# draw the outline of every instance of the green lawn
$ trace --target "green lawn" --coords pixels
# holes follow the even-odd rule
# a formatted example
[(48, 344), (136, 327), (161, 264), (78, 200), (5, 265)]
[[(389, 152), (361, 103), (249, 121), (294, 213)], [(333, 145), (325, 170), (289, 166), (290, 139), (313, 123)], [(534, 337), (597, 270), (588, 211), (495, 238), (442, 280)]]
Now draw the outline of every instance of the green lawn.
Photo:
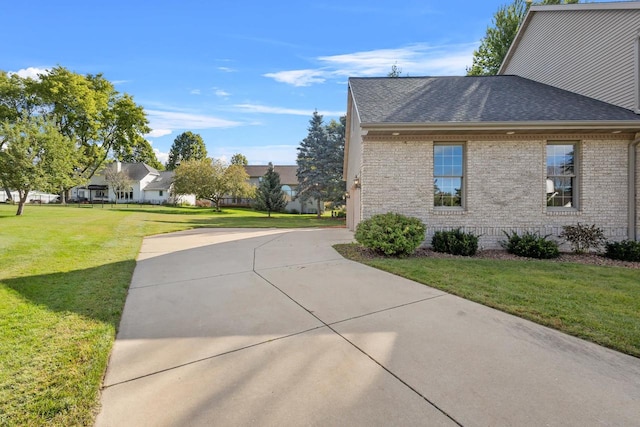
[(392, 258), (364, 258), (355, 245), (335, 245), (336, 249), (346, 257), (480, 303), (568, 333), (640, 358), (640, 270), (620, 267), (607, 267), (568, 263), (559, 263), (537, 260), (495, 260), (459, 257), (453, 258), (411, 257), (402, 259)]
[(198, 227), (300, 227), (339, 226), (345, 223), (330, 218), (316, 219), (314, 215), (292, 215), (276, 214), (268, 219), (265, 214), (249, 210), (236, 209), (215, 213), (211, 209), (187, 208), (95, 205), (51, 206), (26, 206), (24, 216), (15, 217), (16, 206), (0, 205), (0, 425), (92, 425), (99, 398), (99, 389), (141, 243), (143, 236)]

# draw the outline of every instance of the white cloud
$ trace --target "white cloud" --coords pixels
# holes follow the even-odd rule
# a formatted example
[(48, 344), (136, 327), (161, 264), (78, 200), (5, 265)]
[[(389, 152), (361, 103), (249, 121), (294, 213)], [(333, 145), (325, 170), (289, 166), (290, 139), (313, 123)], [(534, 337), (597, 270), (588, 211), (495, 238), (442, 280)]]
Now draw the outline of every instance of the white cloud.
[(144, 136), (151, 138), (157, 137), (161, 137), (172, 133), (172, 130), (168, 129), (154, 129), (149, 133)]
[(201, 94), (201, 90), (199, 89), (194, 89), (190, 91), (190, 94), (195, 95), (199, 95)]
[(224, 119), (212, 116), (172, 111), (146, 110), (150, 123), (150, 127), (155, 130), (160, 130), (164, 131), (168, 130), (195, 129), (230, 128), (243, 125), (243, 123)]
[(30, 78), (38, 80), (39, 78), (39, 74), (46, 74), (49, 72), (49, 68), (29, 67), (25, 69), (21, 69), (16, 72), (10, 72), (7, 74), (16, 74), (22, 78)]
[(305, 69), (307, 70), (298, 70), (284, 71), (273, 73), (269, 73), (262, 75), (265, 77), (272, 78), (277, 81), (299, 87), (304, 86), (309, 86), (316, 83), (324, 83), (329, 75), (331, 74), (321, 70)]
[(214, 88), (215, 90), (215, 92), (214, 92), (216, 96), (224, 98), (228, 97), (231, 95), (230, 93), (225, 91), (225, 90)]
[(218, 66), (218, 70), (225, 72), (229, 72), (229, 73), (237, 71), (235, 69), (227, 67), (221, 66), (219, 68)]
[(153, 150), (159, 162), (163, 164), (166, 164), (168, 160), (169, 154), (168, 152), (162, 152), (158, 149), (154, 148)]
[[(252, 113), (278, 114), (287, 115), (292, 115), (309, 116), (313, 114), (313, 110), (298, 109), (294, 109), (279, 107), (268, 106), (257, 104), (236, 104), (235, 107), (245, 112)], [(318, 111), (318, 113), (324, 116), (340, 116), (346, 113), (343, 111)]]
[(131, 82), (130, 80), (115, 80), (111, 82), (114, 86), (125, 84)]
[(340, 79), (346, 76), (356, 77), (363, 76), (386, 76), (393, 65), (397, 65), (404, 75), (464, 75), (466, 66), (470, 65), (473, 51), (477, 47), (477, 43), (473, 43), (450, 45), (430, 45), (421, 43), (394, 49), (382, 49), (321, 57), (315, 58), (320, 66), (316, 69), (291, 70), (265, 74), (264, 76), (295, 86), (307, 86), (317, 83), (323, 83), (330, 79)]

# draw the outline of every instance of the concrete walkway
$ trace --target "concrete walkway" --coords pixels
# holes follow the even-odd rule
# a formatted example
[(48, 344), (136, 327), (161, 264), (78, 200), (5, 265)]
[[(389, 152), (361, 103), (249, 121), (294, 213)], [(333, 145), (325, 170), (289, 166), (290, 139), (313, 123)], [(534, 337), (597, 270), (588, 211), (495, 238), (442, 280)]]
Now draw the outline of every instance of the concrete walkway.
[(640, 425), (640, 359), (627, 356), (439, 291), (344, 259), (331, 248), (331, 244), (352, 241), (352, 234), (343, 229), (277, 230), (237, 229), (201, 229), (146, 238), (140, 253), (105, 380), (97, 426), (278, 426), (301, 425), (334, 426), (408, 425), (449, 426)]

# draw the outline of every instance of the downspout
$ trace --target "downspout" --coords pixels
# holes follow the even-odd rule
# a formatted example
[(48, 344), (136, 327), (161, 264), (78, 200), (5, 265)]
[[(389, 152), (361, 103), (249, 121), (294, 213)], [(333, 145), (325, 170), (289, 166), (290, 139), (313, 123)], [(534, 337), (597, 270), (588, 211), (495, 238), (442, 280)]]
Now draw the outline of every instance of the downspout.
[(636, 185), (637, 178), (636, 180), (637, 159), (636, 152), (638, 145), (640, 142), (640, 133), (636, 133), (636, 139), (629, 143), (628, 158), (628, 228), (628, 240), (637, 240), (637, 217), (636, 208), (637, 204)]

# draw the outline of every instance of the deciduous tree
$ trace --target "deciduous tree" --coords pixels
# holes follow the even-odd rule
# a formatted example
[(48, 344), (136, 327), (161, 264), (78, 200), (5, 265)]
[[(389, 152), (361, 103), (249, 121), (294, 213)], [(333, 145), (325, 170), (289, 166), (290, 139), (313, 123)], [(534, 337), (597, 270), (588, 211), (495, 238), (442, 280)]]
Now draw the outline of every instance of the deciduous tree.
[(56, 67), (40, 75), (38, 79), (22, 78), (14, 74), (0, 73), (0, 117), (8, 120), (14, 123), (18, 120), (32, 117), (42, 117), (55, 125), (59, 132), (73, 142), (76, 154), (72, 157), (75, 164), (67, 180), (66, 189), (85, 181), (93, 176), (102, 166), (112, 150), (117, 151), (136, 145), (149, 130), (146, 116), (142, 107), (136, 104), (131, 96), (117, 92), (112, 84), (101, 75), (81, 75), (70, 71), (63, 67)]
[(214, 205), (216, 210), (220, 212), (220, 201), (226, 196), (234, 192), (240, 197), (249, 197), (251, 194), (251, 188), (248, 184), (248, 176), (242, 167), (238, 165), (227, 166), (224, 162), (218, 159), (211, 159), (207, 158), (200, 160), (188, 160), (182, 163), (175, 169), (174, 182), (174, 193), (178, 195), (193, 194), (199, 199), (206, 199), (211, 201)]
[(106, 168), (105, 173), (105, 179), (113, 191), (116, 204), (118, 203), (119, 193), (124, 192), (129, 192), (132, 186), (132, 181), (127, 174), (117, 168), (115, 164), (111, 164)]
[(286, 205), (286, 201), (285, 194), (282, 187), (279, 174), (275, 171), (272, 163), (269, 163), (267, 171), (261, 180), (255, 194), (254, 207), (256, 210), (267, 211), (269, 218), (271, 213), (272, 212), (278, 212), (283, 210)]
[(67, 183), (68, 177), (72, 175), (74, 151), (74, 144), (69, 138), (64, 136), (51, 124), (40, 118), (22, 118), (14, 122), (4, 121), (0, 124), (0, 179), (4, 184), (17, 191), (19, 196), (17, 215), (22, 215), (29, 192), (37, 189), (46, 191), (60, 188)]
[(244, 166), (248, 165), (248, 161), (246, 157), (242, 154), (241, 153), (237, 153), (232, 156), (230, 163), (232, 165), (240, 165)]
[(114, 151), (114, 157), (121, 162), (134, 163), (144, 163), (158, 170), (164, 170), (164, 165), (158, 161), (157, 157), (150, 143), (145, 139), (141, 138), (134, 146), (123, 147), (118, 150)]
[(178, 165), (185, 161), (194, 160), (203, 160), (207, 158), (207, 152), (205, 144), (201, 136), (188, 131), (178, 135), (174, 141), (170, 150), (168, 160), (166, 167), (167, 170), (172, 170), (176, 169)]

